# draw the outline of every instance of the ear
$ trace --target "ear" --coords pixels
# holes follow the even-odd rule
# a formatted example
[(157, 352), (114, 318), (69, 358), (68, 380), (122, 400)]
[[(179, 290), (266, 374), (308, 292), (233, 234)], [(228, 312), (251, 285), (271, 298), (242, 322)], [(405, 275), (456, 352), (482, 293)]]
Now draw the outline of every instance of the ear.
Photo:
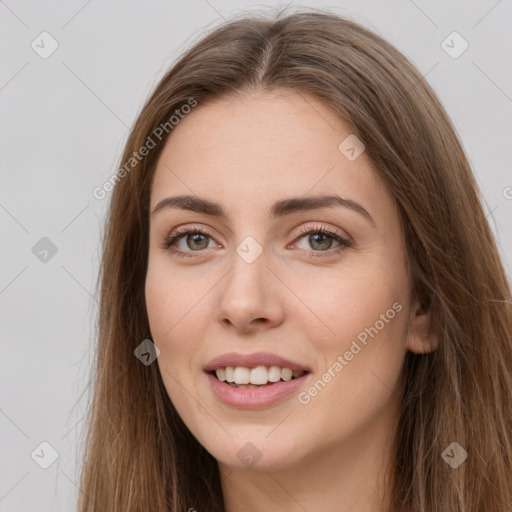
[(406, 348), (412, 353), (419, 354), (429, 353), (435, 351), (438, 346), (438, 336), (436, 331), (430, 318), (430, 314), (421, 307), (417, 301), (416, 301), (411, 309), (411, 315), (409, 321), (409, 327), (406, 344)]

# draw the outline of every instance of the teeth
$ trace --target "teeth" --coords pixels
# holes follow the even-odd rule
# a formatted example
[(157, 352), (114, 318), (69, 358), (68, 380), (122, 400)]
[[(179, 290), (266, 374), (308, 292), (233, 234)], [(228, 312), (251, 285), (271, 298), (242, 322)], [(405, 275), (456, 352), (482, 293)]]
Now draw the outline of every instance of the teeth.
[(226, 367), (225, 370), (225, 378), (227, 382), (234, 382), (234, 367)]
[(227, 366), (229, 367), (215, 369), (215, 373), (218, 379), (238, 386), (250, 388), (277, 382), (281, 380), (288, 381), (301, 376), (306, 372), (303, 371), (295, 371), (288, 368), (283, 368), (276, 366), (271, 366), (267, 368), (266, 366), (258, 366), (253, 368), (243, 367), (237, 367)]
[(281, 368), (277, 366), (271, 366), (269, 370), (269, 381), (272, 382), (278, 382), (281, 378)]
[[(268, 369), (264, 366), (258, 366), (250, 370), (249, 380), (251, 384), (256, 385), (262, 385), (267, 384), (269, 379), (268, 376)], [(234, 381), (237, 383), (238, 385), (238, 381)]]
[(291, 369), (287, 368), (283, 368), (281, 372), (281, 379), (285, 381), (287, 381), (291, 380), (293, 373)]
[(234, 372), (234, 382), (237, 384), (249, 384), (250, 375), (250, 371), (248, 368), (244, 367), (235, 367)]

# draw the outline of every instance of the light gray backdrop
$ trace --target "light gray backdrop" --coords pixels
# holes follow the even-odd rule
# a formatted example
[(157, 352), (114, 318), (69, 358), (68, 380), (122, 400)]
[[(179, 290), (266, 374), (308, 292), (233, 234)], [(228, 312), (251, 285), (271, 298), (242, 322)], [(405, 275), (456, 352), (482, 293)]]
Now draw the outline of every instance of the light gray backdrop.
[[(185, 2), (72, 0), (65, 2), (0, 0), (0, 30), (3, 55), (0, 72), (1, 148), (2, 183), (0, 194), (0, 214), (2, 245), (0, 285), (1, 331), (1, 356), (0, 433), (1, 439), (0, 512), (72, 511), (77, 498), (80, 443), (87, 398), (85, 390), (93, 355), (91, 351), (97, 304), (92, 296), (99, 262), (99, 239), (108, 199), (97, 200), (91, 192), (114, 173), (131, 123), (153, 86), (179, 54), (208, 29), (244, 9), (253, 10), (286, 5), (276, 1), (264, 4), (231, 0), (189, 0)], [(437, 92), (455, 124), (482, 189), (490, 219), (509, 273), (512, 256), (512, 221), (511, 122), (512, 112), (512, 4), (511, 0), (453, 1), (438, 0), (356, 1), (342, 0), (310, 4), (344, 14), (380, 33), (409, 57)], [(287, 5), (306, 7), (292, 1)]]

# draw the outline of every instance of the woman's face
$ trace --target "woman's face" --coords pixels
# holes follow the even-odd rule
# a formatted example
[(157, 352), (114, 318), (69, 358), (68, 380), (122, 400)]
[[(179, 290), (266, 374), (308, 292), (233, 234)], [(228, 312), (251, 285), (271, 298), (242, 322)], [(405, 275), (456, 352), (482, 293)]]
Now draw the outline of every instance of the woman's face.
[[(417, 311), (411, 300), (399, 219), (391, 195), (371, 167), (359, 142), (345, 123), (319, 101), (283, 91), (219, 100), (196, 108), (174, 128), (159, 159), (151, 190), (149, 258), (145, 292), (152, 339), (161, 352), (157, 361), (169, 397), (189, 430), (222, 465), (259, 470), (282, 469), (310, 461), (337, 448), (354, 449), (382, 439), (396, 416), (401, 372), (408, 344), (408, 325)], [(220, 368), (218, 377), (255, 382), (279, 381), (248, 388), (232, 386), (212, 375), (211, 368)], [(170, 246), (166, 246), (167, 239), (179, 235)], [(291, 370), (299, 377), (289, 381)]]

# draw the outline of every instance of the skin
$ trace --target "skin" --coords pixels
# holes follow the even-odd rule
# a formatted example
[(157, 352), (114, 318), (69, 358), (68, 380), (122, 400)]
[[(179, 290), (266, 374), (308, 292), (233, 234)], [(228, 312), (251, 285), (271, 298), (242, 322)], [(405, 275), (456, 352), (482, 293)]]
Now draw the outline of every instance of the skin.
[[(224, 99), (196, 107), (172, 132), (159, 159), (151, 189), (150, 212), (164, 198), (189, 193), (221, 204), (229, 217), (225, 221), (214, 216), (170, 207), (151, 214), (149, 258), (145, 293), (152, 337), (161, 352), (157, 360), (168, 395), (189, 430), (219, 462), (226, 512), (282, 510), (291, 511), (388, 511), (390, 445), (395, 431), (404, 358), (408, 350), (417, 353), (433, 351), (437, 343), (432, 334), (426, 335), (428, 319), (411, 293), (398, 214), (390, 194), (363, 154), (351, 162), (337, 148), (352, 131), (349, 126), (318, 100), (287, 91), (255, 93)], [(362, 349), (306, 404), (299, 402), (297, 394), (266, 408), (243, 410), (221, 403), (213, 393), (202, 368), (215, 357), (228, 352), (271, 352), (311, 367), (312, 371), (299, 391), (305, 391), (346, 352), (360, 333), (378, 321), (395, 302), (403, 307)], [(276, 219), (269, 214), (272, 203), (290, 197), (329, 195), (335, 193), (361, 204), (370, 214), (375, 224), (356, 211), (341, 206), (298, 212)], [(181, 258), (162, 245), (178, 226), (207, 229), (209, 238), (183, 237), (174, 248), (193, 255)], [(321, 226), (352, 240), (352, 245), (337, 253), (338, 241), (299, 234), (302, 228)], [(263, 248), (260, 256), (250, 264), (238, 255), (235, 248), (249, 235)], [(262, 459), (249, 468), (236, 453), (250, 442), (258, 449)]]

